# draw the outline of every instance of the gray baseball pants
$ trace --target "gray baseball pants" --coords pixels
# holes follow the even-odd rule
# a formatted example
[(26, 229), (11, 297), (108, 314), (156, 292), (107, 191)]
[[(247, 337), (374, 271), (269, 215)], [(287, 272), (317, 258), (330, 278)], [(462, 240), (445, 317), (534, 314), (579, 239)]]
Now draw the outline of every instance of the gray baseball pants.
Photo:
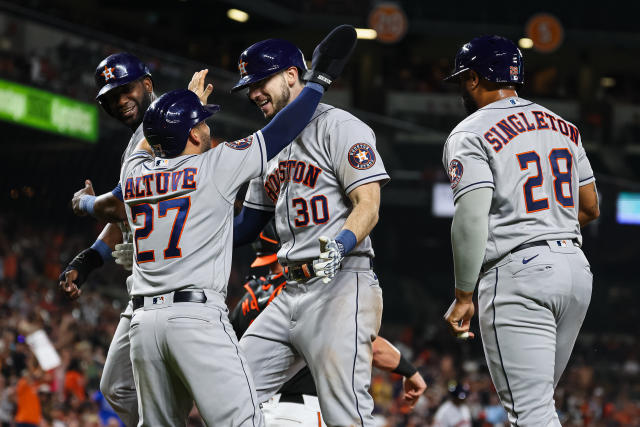
[(374, 403), (368, 391), (371, 379), (372, 345), (380, 326), (382, 311), (382, 292), (377, 279), (370, 267), (370, 259), (363, 257), (351, 257), (343, 260), (343, 266), (331, 282), (326, 284), (317, 278), (304, 283), (288, 282), (285, 289), (256, 319), (241, 338), (240, 345), (246, 356), (255, 381), (259, 401), (264, 402), (270, 399), (280, 387), (306, 364), (310, 367), (316, 386), (322, 415), (327, 426), (373, 426), (372, 412)]
[(130, 322), (133, 311), (131, 301), (122, 314), (108, 351), (100, 382), (100, 391), (127, 427), (138, 426), (138, 406), (137, 397), (130, 357), (130, 349), (129, 334)]
[(590, 302), (592, 283), (592, 276), (589, 264), (581, 249), (571, 243), (566, 247), (562, 247), (560, 241), (552, 240), (545, 246), (536, 246), (508, 254), (480, 276), (478, 298), (480, 327), (485, 354), (492, 379), (502, 403), (508, 413), (509, 421), (513, 426), (560, 426), (554, 404), (554, 390), (567, 364)]
[(185, 426), (187, 417), (194, 401), (207, 426), (250, 427), (262, 427), (264, 422), (246, 360), (240, 349), (232, 327), (228, 319), (228, 312), (223, 295), (206, 289), (207, 303), (173, 303), (173, 293), (163, 294), (161, 298), (145, 297), (144, 306), (134, 311), (130, 327), (131, 357), (140, 406), (140, 426), (161, 427)]

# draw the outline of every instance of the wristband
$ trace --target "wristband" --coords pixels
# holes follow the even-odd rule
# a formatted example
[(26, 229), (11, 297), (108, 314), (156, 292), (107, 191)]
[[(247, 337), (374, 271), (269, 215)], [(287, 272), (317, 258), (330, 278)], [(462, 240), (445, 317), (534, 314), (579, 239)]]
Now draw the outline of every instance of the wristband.
[(343, 229), (334, 239), (339, 246), (341, 245), (343, 249), (342, 257), (350, 252), (357, 244), (357, 240), (355, 235), (352, 231), (347, 229)]
[(60, 275), (59, 280), (64, 281), (66, 272), (73, 269), (78, 272), (78, 277), (74, 282), (79, 288), (87, 277), (90, 272), (104, 264), (102, 257), (98, 251), (91, 248), (87, 248), (81, 252), (74, 258)]
[(307, 82), (305, 86), (309, 88), (317, 91), (321, 93), (324, 93), (325, 90), (323, 86), (317, 83), (311, 82)]
[(90, 195), (84, 195), (80, 197), (79, 205), (79, 209), (91, 215), (94, 215), (94, 207), (96, 196)]
[(97, 239), (93, 244), (91, 248), (97, 251), (100, 255), (104, 263), (108, 260), (112, 259), (111, 252), (112, 254), (112, 249), (102, 240), (101, 239)]
[(401, 375), (406, 378), (410, 378), (412, 376), (417, 372), (417, 368), (410, 363), (402, 354), (398, 366), (391, 372)]

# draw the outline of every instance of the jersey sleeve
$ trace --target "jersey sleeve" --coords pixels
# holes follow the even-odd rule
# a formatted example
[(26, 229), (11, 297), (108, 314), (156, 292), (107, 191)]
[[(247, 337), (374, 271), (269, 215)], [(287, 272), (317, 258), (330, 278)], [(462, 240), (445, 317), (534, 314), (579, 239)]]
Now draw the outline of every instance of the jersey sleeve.
[(244, 206), (249, 208), (271, 212), (275, 212), (275, 205), (273, 200), (268, 195), (263, 184), (263, 177), (261, 176), (251, 180), (248, 187), (244, 202)]
[(578, 170), (579, 186), (583, 186), (595, 181), (595, 179), (593, 171), (583, 146), (580, 142), (578, 149), (578, 153), (577, 166)]
[(490, 167), (488, 156), (482, 145), (482, 142), (478, 136), (472, 133), (466, 132), (457, 132), (449, 136), (444, 148), (443, 155), (443, 165), (450, 181), (453, 194), (454, 202), (464, 194), (475, 189), (486, 187), (494, 189), (494, 185), (493, 174)]
[(148, 152), (144, 150), (135, 150), (125, 159), (121, 169), (120, 185), (122, 192), (122, 188), (127, 188), (125, 182), (127, 177), (131, 176), (135, 168), (145, 162), (153, 160), (153, 155)]
[(328, 143), (336, 175), (347, 195), (354, 189), (367, 183), (381, 181), (382, 186), (390, 179), (381, 158), (376, 148), (376, 141), (374, 132), (365, 123), (355, 119), (339, 122), (329, 132)]
[(242, 139), (231, 142), (224, 142), (214, 149), (207, 151), (210, 170), (214, 185), (229, 203), (234, 203), (235, 196), (241, 185), (253, 178), (257, 177), (263, 174), (266, 167), (266, 151), (262, 134), (259, 130), (250, 136)]

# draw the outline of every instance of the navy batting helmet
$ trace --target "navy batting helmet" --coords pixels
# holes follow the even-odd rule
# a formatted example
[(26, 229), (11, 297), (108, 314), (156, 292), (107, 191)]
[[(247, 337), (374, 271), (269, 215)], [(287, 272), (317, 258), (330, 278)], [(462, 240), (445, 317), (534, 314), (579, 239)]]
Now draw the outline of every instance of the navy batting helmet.
[(95, 70), (95, 81), (98, 92), (96, 96), (97, 101), (102, 105), (101, 97), (112, 89), (129, 83), (145, 76), (152, 77), (149, 68), (138, 57), (126, 52), (120, 52), (109, 56), (102, 60)]
[(241, 53), (238, 63), (238, 67), (240, 74), (240, 78), (236, 84), (231, 90), (233, 92), (245, 88), (251, 84), (264, 79), (284, 69), (294, 66), (303, 72), (307, 71), (307, 69), (303, 54), (297, 47), (287, 40), (279, 39), (267, 39), (254, 44)]
[(455, 57), (455, 67), (451, 75), (445, 78), (447, 82), (457, 78), (462, 73), (471, 69), (475, 71), (483, 78), (492, 82), (503, 83), (524, 84), (523, 60), (521, 52), (511, 40), (495, 35), (475, 38), (460, 48)]
[(219, 111), (220, 106), (215, 104), (203, 105), (195, 93), (184, 88), (166, 93), (152, 103), (147, 110), (143, 119), (143, 129), (144, 135), (158, 157), (172, 158), (179, 155), (185, 149), (190, 130), (199, 123)]

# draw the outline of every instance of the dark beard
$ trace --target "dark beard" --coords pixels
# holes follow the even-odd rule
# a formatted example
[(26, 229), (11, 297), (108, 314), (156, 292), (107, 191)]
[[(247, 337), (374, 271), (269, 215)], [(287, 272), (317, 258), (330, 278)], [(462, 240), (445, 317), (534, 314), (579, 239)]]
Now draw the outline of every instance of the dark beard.
[(152, 92), (145, 92), (142, 99), (138, 104), (138, 114), (135, 119), (135, 124), (134, 131), (141, 124), (145, 113), (147, 109), (148, 109), (154, 98)]
[(462, 95), (461, 93), (463, 105), (468, 115), (470, 115), (476, 111), (478, 110), (478, 106), (466, 88), (463, 86), (461, 89), (462, 93)]
[(283, 76), (282, 78), (282, 82), (280, 95), (277, 100), (272, 98), (271, 101), (273, 105), (274, 109), (273, 115), (266, 117), (270, 120), (279, 112), (287, 106), (289, 102), (291, 94), (290, 95), (290, 90)]

